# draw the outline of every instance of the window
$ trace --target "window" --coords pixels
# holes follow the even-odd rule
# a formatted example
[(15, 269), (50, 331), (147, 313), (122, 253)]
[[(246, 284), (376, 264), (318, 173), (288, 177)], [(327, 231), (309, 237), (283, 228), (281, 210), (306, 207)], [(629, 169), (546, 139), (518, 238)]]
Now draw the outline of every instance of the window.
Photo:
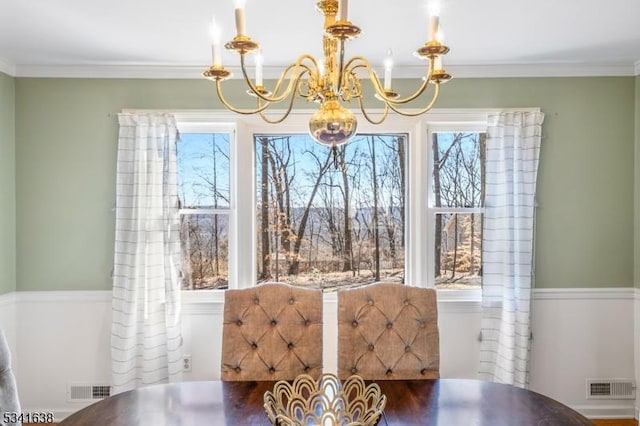
[(284, 281), (297, 285), (321, 288), (327, 291), (379, 281), (405, 282), (405, 163), (408, 133), (379, 133), (374, 134), (360, 134), (347, 144), (332, 150), (317, 144), (308, 135), (294, 134), (254, 134), (256, 193), (256, 261), (257, 281)]
[(199, 131), (195, 129), (191, 132), (181, 132), (177, 147), (177, 163), (181, 225), (180, 229), (182, 253), (182, 288), (191, 290), (228, 288), (229, 275), (229, 232), (231, 199), (230, 182), (230, 149), (231, 131)]
[(429, 133), (432, 171), (430, 176), (428, 212), (431, 223), (432, 236), (430, 244), (432, 256), (428, 263), (430, 267), (430, 279), (438, 289), (469, 289), (480, 288), (482, 272), (482, 220), (484, 197), (484, 179), (485, 133), (479, 130), (458, 128), (454, 125), (433, 128)]
[(445, 291), (444, 298), (479, 297), (482, 267), (483, 166), (486, 110), (430, 112), (426, 117), (389, 117), (384, 125), (373, 126), (361, 121), (358, 136), (335, 152), (314, 142), (306, 133), (308, 115), (300, 114), (275, 127), (264, 123), (257, 117), (247, 118), (214, 113), (184, 112), (179, 117), (178, 165), (183, 266), (182, 285), (185, 290), (244, 288), (266, 281), (279, 281), (331, 291), (378, 281), (390, 281), (457, 291)]

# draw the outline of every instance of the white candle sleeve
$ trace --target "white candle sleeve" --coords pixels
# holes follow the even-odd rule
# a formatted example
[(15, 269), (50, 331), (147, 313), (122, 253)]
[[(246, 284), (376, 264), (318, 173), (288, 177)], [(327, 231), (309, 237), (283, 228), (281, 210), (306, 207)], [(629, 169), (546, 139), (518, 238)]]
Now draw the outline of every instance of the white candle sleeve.
[(392, 84), (392, 78), (393, 60), (391, 50), (387, 51), (387, 56), (384, 61), (384, 90), (391, 90)]
[(340, 0), (339, 5), (339, 20), (342, 21), (348, 21), (349, 19), (349, 0)]
[(429, 24), (429, 28), (428, 41), (437, 41), (437, 36), (439, 24), (439, 16), (435, 15), (430, 16)]
[(217, 43), (216, 41), (212, 46), (212, 50), (213, 66), (218, 67), (222, 66), (221, 59), (221, 51), (220, 53), (221, 48)]
[(440, 56), (436, 56), (434, 62), (434, 70), (443, 70), (442, 57)]
[(263, 86), (263, 69), (262, 65), (263, 61), (262, 55), (258, 53), (255, 58), (256, 71), (255, 80), (255, 85), (258, 86)]
[(235, 13), (236, 31), (238, 36), (245, 35), (246, 35), (246, 30), (245, 15), (244, 8), (237, 8), (235, 9)]

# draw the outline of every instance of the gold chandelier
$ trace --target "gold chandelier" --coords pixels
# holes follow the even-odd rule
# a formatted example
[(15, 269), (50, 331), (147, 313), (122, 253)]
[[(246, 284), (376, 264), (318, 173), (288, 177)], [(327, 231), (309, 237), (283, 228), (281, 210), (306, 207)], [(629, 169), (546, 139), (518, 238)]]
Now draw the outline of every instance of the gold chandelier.
[[(450, 50), (440, 42), (438, 34), (439, 16), (432, 12), (429, 21), (429, 40), (415, 52), (416, 56), (427, 61), (426, 74), (417, 90), (409, 96), (401, 97), (393, 89), (391, 84), (392, 62), (389, 50), (385, 64), (384, 85), (380, 80), (370, 62), (362, 56), (355, 56), (345, 61), (345, 43), (361, 34), (360, 28), (352, 24), (348, 16), (348, 0), (322, 0), (317, 3), (317, 9), (325, 16), (323, 42), (324, 59), (320, 62), (310, 54), (303, 54), (292, 64), (285, 68), (271, 91), (263, 83), (261, 54), (256, 55), (256, 75), (255, 84), (247, 74), (246, 54), (259, 51), (259, 45), (246, 34), (244, 0), (234, 0), (235, 18), (237, 35), (224, 46), (228, 49), (235, 51), (240, 55), (240, 64), (244, 79), (249, 88), (247, 92), (258, 100), (255, 109), (239, 109), (229, 104), (222, 93), (222, 81), (231, 77), (231, 72), (221, 64), (221, 47), (219, 30), (212, 28), (213, 44), (213, 65), (203, 73), (204, 77), (215, 81), (217, 94), (223, 105), (231, 111), (241, 114), (259, 114), (266, 122), (274, 124), (284, 121), (292, 110), (296, 96), (318, 103), (320, 107), (309, 120), (309, 133), (318, 143), (332, 147), (347, 143), (357, 132), (357, 121), (355, 115), (341, 104), (356, 100), (365, 119), (373, 124), (380, 124), (385, 120), (390, 110), (405, 116), (416, 116), (431, 110), (439, 96), (439, 85), (452, 77), (444, 70), (441, 58)], [(375, 97), (384, 104), (382, 115), (375, 119), (366, 111), (361, 80), (358, 74), (368, 77), (375, 91)], [(416, 99), (426, 91), (430, 84), (435, 88), (426, 105), (420, 109), (402, 111), (400, 107)], [(285, 101), (289, 103), (282, 117), (273, 119), (266, 116), (265, 112), (270, 106)]]

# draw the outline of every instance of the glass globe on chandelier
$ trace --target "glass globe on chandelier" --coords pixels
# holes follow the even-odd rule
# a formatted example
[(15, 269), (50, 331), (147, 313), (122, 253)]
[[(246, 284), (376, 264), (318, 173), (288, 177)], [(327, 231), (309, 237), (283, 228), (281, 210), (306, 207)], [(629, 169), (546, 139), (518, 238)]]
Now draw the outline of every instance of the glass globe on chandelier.
[[(429, 20), (429, 40), (415, 52), (416, 56), (427, 61), (426, 72), (419, 87), (412, 95), (402, 97), (392, 89), (391, 78), (393, 62), (390, 50), (384, 62), (384, 84), (379, 78), (369, 61), (361, 56), (355, 56), (345, 61), (345, 43), (360, 35), (361, 29), (349, 21), (349, 0), (322, 0), (317, 3), (317, 8), (324, 16), (323, 53), (322, 62), (309, 54), (303, 54), (292, 64), (285, 68), (272, 90), (266, 88), (263, 81), (262, 66), (262, 57), (259, 51), (259, 45), (246, 34), (244, 0), (234, 0), (236, 36), (224, 46), (239, 54), (242, 73), (248, 88), (248, 93), (257, 99), (256, 109), (239, 109), (229, 104), (222, 92), (222, 82), (231, 77), (231, 72), (221, 64), (221, 38), (219, 26), (212, 24), (213, 52), (213, 65), (202, 75), (216, 83), (216, 91), (221, 102), (228, 110), (241, 114), (259, 114), (266, 122), (274, 124), (284, 121), (292, 111), (296, 95), (319, 104), (319, 108), (309, 120), (309, 133), (319, 144), (334, 147), (347, 143), (357, 132), (357, 120), (355, 114), (341, 104), (357, 100), (363, 117), (372, 124), (380, 124), (385, 120), (390, 110), (405, 116), (416, 116), (431, 110), (439, 95), (440, 84), (452, 78), (442, 67), (442, 57), (450, 50), (438, 40), (439, 18), (436, 13), (432, 13)], [(375, 91), (375, 97), (384, 104), (381, 116), (374, 118), (366, 110), (361, 80), (363, 76), (370, 80)], [(401, 106), (415, 100), (431, 86), (435, 89), (423, 108), (402, 110)], [(289, 102), (283, 116), (273, 119), (264, 114), (269, 107), (280, 102)], [(246, 55), (256, 53), (255, 83), (249, 78), (246, 63)]]

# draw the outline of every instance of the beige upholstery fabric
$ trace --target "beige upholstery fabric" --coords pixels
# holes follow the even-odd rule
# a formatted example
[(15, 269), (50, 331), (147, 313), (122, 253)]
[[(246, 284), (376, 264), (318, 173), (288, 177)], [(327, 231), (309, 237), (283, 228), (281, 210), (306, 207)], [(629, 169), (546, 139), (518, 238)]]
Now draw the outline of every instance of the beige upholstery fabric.
[(342, 380), (355, 373), (369, 380), (431, 379), (439, 377), (439, 338), (436, 290), (420, 288), (399, 284), (385, 283), (376, 283), (358, 288), (338, 291), (338, 375)]
[(222, 380), (232, 381), (251, 380), (291, 380), (302, 373), (317, 377), (322, 373), (322, 291), (302, 288), (280, 283), (267, 283), (252, 288), (239, 290), (226, 290), (225, 297), (222, 354)]

